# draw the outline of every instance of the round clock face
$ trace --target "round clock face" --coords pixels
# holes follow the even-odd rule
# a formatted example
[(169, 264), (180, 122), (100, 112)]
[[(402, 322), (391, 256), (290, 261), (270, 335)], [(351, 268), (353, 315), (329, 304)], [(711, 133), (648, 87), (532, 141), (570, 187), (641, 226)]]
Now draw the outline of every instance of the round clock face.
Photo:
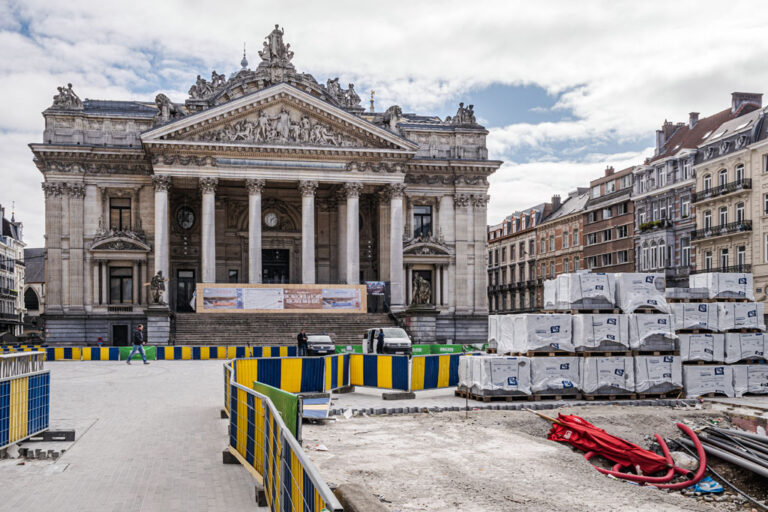
[(195, 222), (195, 218), (194, 211), (190, 207), (184, 206), (177, 211), (177, 222), (180, 227), (185, 230), (191, 229)]
[(264, 217), (264, 222), (268, 227), (273, 228), (277, 226), (278, 222), (278, 218), (277, 214), (273, 212), (268, 212)]

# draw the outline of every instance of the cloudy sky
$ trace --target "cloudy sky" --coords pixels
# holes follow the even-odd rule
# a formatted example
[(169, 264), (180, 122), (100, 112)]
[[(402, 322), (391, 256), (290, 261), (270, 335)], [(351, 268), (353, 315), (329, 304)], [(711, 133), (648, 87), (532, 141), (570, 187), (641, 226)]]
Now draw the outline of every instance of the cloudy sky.
[(0, 150), (4, 185), (0, 190), (0, 202), (9, 210), (14, 200), (17, 219), (24, 221), (28, 246), (43, 245), (43, 194), (27, 143), (42, 141), (42, 110), (49, 106), (56, 87), (70, 81), (81, 98), (151, 100), (161, 90), (180, 103), (197, 75), (209, 76), (212, 69), (228, 74), (238, 69), (244, 41), (252, 49), (251, 64), (257, 64), (256, 50), (276, 22), (285, 27), (285, 40), (291, 43), (297, 70), (313, 74), (320, 81), (340, 75), (342, 83), (353, 82), (364, 99), (375, 89), (377, 111), (397, 103), (407, 112), (453, 115), (459, 101), (474, 104), (478, 117), (490, 131), (488, 142), (490, 157), (506, 163), (491, 179), (489, 223), (497, 222), (512, 211), (548, 200), (554, 192), (564, 194), (600, 175), (607, 164), (619, 169), (642, 161), (652, 150), (654, 130), (665, 120), (685, 121), (690, 110), (708, 115), (729, 107), (731, 91), (767, 92), (768, 12), (762, 1), (551, 1), (542, 2), (480, 1), (295, 2), (167, 0), (148, 2), (0, 0)]

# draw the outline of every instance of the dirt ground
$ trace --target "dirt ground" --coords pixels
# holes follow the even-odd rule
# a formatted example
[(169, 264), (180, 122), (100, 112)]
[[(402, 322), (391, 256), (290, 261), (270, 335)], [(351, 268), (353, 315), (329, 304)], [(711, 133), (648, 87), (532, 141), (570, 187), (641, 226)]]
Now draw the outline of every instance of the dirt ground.
[[(365, 486), (392, 511), (536, 511), (540, 510), (599, 511), (653, 511), (726, 510), (725, 503), (701, 502), (679, 494), (630, 484), (603, 476), (591, 468), (580, 453), (563, 444), (546, 440), (548, 422), (528, 412), (516, 411), (471, 411), (467, 420), (464, 413), (446, 413), (344, 418), (322, 425), (304, 425), (304, 447), (330, 484), (355, 483)], [(687, 420), (695, 425), (711, 415), (699, 410), (685, 410), (657, 407), (592, 406), (560, 409), (564, 413), (576, 414), (618, 436), (647, 448), (654, 432), (668, 438), (679, 436), (675, 421)], [(326, 446), (328, 451), (317, 450), (319, 444)]]

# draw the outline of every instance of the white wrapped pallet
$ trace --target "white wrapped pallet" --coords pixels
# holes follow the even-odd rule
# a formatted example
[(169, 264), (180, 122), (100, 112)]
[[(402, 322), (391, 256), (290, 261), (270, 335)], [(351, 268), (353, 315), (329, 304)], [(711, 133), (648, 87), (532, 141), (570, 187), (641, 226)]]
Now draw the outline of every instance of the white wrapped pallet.
[(609, 309), (615, 306), (615, 279), (613, 274), (586, 272), (578, 272), (576, 273), (567, 273), (558, 275), (555, 280), (557, 285), (555, 294), (556, 308), (561, 310), (568, 309)]
[(583, 357), (580, 366), (580, 379), (582, 391), (587, 394), (612, 394), (633, 393), (635, 389), (634, 366), (633, 356), (617, 356), (615, 357)]
[(662, 313), (669, 313), (670, 311), (665, 295), (665, 278), (663, 273), (616, 273), (615, 276), (617, 303), (624, 313), (632, 313), (641, 308), (649, 308)]
[(497, 348), (498, 340), (498, 315), (488, 315), (488, 343), (490, 348)]
[(730, 366), (719, 365), (713, 366), (689, 366), (683, 366), (683, 380), (685, 393), (688, 398), (693, 398), (710, 393), (722, 394), (728, 397), (734, 397), (733, 376), (733, 368)]
[(474, 356), (469, 358), (471, 367), (469, 385), (470, 392), (481, 395), (486, 394), (511, 395), (531, 395), (531, 374), (529, 357)]
[(629, 314), (629, 334), (630, 346), (633, 350), (650, 351), (671, 351), (676, 349), (676, 344), (677, 336), (673, 330), (673, 319), (672, 315), (664, 314)]
[(752, 394), (768, 394), (768, 365), (732, 365), (733, 372), (734, 392), (736, 397), (740, 397), (747, 393)]
[(708, 333), (701, 333), (697, 334), (678, 334), (680, 351), (682, 361), (725, 362), (725, 335), (716, 333), (712, 334)]
[(482, 357), (484, 356), (459, 356), (458, 375), (458, 389), (470, 389), (472, 385), (472, 359)]
[(628, 316), (623, 314), (581, 314), (572, 316), (573, 340), (576, 351), (618, 351), (629, 350), (629, 325)]
[(696, 303), (688, 302), (686, 303), (674, 303), (670, 304), (674, 318), (674, 327), (675, 331), (687, 329), (696, 329), (707, 330), (715, 332), (719, 331), (718, 322), (718, 307), (712, 303)]
[(553, 351), (557, 350), (570, 352), (574, 352), (572, 337), (571, 314), (522, 314), (514, 316), (514, 352), (543, 351)]
[(548, 392), (552, 392), (558, 394), (572, 394), (578, 391), (580, 383), (580, 377), (579, 366), (580, 358), (567, 356), (559, 357), (535, 357), (531, 358), (531, 385), (533, 394)]
[(735, 363), (748, 360), (761, 359), (765, 358), (766, 348), (766, 335), (762, 333), (726, 333), (724, 346), (725, 348), (725, 363)]
[(718, 302), (718, 324), (721, 331), (740, 329), (754, 329), (765, 330), (766, 328), (764, 321), (764, 307), (763, 303), (755, 302)]
[(689, 275), (689, 284), (690, 288), (703, 288), (708, 290), (708, 298), (712, 299), (717, 298), (739, 298), (751, 300), (755, 300), (753, 289), (753, 275), (750, 273), (701, 273)]
[(497, 315), (497, 354), (507, 354), (519, 351), (515, 347), (514, 329), (515, 318), (519, 315)]
[(543, 288), (543, 310), (552, 310), (556, 309), (557, 305), (557, 283), (556, 279), (550, 279), (544, 281)]
[(635, 390), (639, 393), (665, 393), (682, 389), (683, 385), (682, 372), (682, 362), (680, 356), (664, 355), (660, 356), (635, 356), (634, 360), (635, 366)]

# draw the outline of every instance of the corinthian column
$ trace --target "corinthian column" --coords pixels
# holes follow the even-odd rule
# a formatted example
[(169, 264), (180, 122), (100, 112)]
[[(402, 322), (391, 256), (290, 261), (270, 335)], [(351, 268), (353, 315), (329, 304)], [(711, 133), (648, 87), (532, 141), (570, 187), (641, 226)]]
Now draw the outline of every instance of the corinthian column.
[(347, 199), (346, 212), (347, 216), (346, 229), (347, 238), (346, 245), (346, 256), (347, 284), (358, 284), (360, 279), (359, 274), (359, 195), (363, 188), (362, 183), (354, 182), (344, 184)]
[(46, 309), (60, 311), (62, 307), (62, 251), (61, 247), (62, 225), (62, 211), (61, 196), (63, 191), (62, 184), (46, 182), (41, 184), (45, 194), (46, 263), (45, 267), (47, 288), (46, 293)]
[[(155, 196), (154, 215), (155, 223), (154, 246), (154, 268), (155, 272), (161, 271), (164, 277), (168, 279), (169, 273), (169, 234), (168, 193), (171, 183), (171, 178), (168, 176), (157, 175), (153, 177), (153, 182), (155, 189)], [(162, 298), (163, 303), (168, 303), (168, 286), (163, 293)], [(105, 297), (102, 298), (103, 303), (107, 303)]]
[(390, 303), (392, 308), (402, 308), (405, 304), (404, 275), (403, 262), (403, 194), (406, 186), (402, 184), (392, 184), (388, 190), (390, 201), (390, 255), (389, 259), (390, 263)]
[(249, 195), (249, 246), (248, 267), (249, 283), (262, 283), (262, 233), (261, 214), (262, 194), (265, 184), (264, 179), (246, 179), (246, 185)]
[(337, 202), (338, 206), (337, 215), (337, 231), (338, 237), (337, 266), (338, 282), (345, 283), (347, 276), (346, 270), (347, 256), (346, 252), (347, 242), (346, 228), (347, 222), (346, 214), (347, 210), (346, 205), (346, 191), (342, 188), (337, 191)]
[(316, 181), (299, 181), (299, 187), (302, 197), (302, 283), (307, 284), (314, 284), (316, 280), (315, 271), (315, 211), (314, 204), (315, 194), (318, 184)]
[(69, 230), (70, 236), (69, 247), (69, 288), (70, 306), (74, 309), (82, 309), (84, 305), (84, 270), (83, 237), (84, 218), (83, 213), (84, 208), (85, 187), (84, 183), (70, 183), (67, 187), (69, 198)]
[(202, 246), (202, 282), (207, 283), (214, 283), (216, 280), (216, 247), (215, 224), (215, 196), (218, 180), (216, 177), (207, 177), (199, 179), (199, 184), (202, 194), (202, 238), (201, 242)]

